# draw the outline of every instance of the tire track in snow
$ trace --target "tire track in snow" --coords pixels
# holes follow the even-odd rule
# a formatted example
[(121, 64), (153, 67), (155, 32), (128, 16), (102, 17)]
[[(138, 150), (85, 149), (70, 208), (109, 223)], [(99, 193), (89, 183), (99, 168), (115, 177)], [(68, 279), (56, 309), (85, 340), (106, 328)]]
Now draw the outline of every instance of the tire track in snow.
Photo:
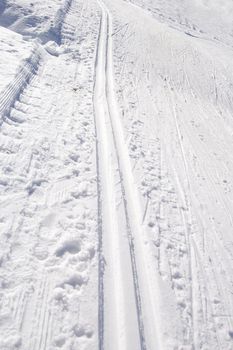
[(67, 10), (65, 18), (64, 18), (60, 32), (61, 32), (61, 44), (68, 44), (73, 41), (74, 41), (76, 36), (77, 36), (77, 30), (79, 26), (75, 26), (74, 23), (74, 21), (72, 21), (72, 17), (76, 17), (79, 15), (79, 11), (81, 14), (80, 18), (81, 16), (80, 23), (81, 23), (83, 8), (84, 4), (82, 4), (82, 8), (77, 11), (77, 5), (75, 1), (71, 1)]
[(43, 50), (37, 45), (31, 55), (29, 59), (25, 61), (15, 78), (8, 86), (1, 96), (0, 99), (0, 125), (8, 116), (10, 109), (19, 98), (22, 93), (26, 88), (29, 84), (34, 76), (36, 75), (39, 68), (43, 53)]
[(55, 16), (54, 23), (53, 27), (51, 27), (50, 32), (50, 34), (54, 35), (54, 39), (56, 40), (58, 45), (60, 45), (62, 42), (62, 33), (63, 25), (65, 21), (65, 19), (72, 5), (73, 1), (74, 0), (65, 0), (64, 2), (57, 12)]
[[(140, 220), (142, 214), (139, 200), (135, 186), (129, 157), (127, 147), (125, 143), (124, 136), (118, 113), (118, 109), (114, 89), (114, 83), (112, 61), (112, 25), (111, 16), (105, 5), (100, 1), (98, 1), (102, 11), (102, 15), (97, 61), (95, 95), (95, 107), (97, 123), (97, 134), (99, 145), (99, 154), (108, 153), (108, 148), (110, 148), (110, 154), (105, 154), (105, 160), (100, 161), (100, 190), (110, 191), (114, 197), (114, 187), (105, 188), (109, 176), (107, 158), (111, 158), (114, 151), (116, 156), (116, 168), (118, 168), (121, 187), (121, 194), (123, 203), (130, 260), (137, 315), (137, 324), (140, 342), (140, 349), (154, 349), (157, 347), (162, 348), (158, 330), (156, 330), (156, 315), (158, 318), (158, 306), (155, 301), (156, 293), (156, 274), (153, 263), (150, 259), (151, 253), (149, 248), (145, 250), (144, 234)], [(104, 333), (106, 326), (105, 320), (101, 319), (100, 330), (102, 330), (101, 334), (100, 349), (104, 349), (106, 335)], [(103, 204), (104, 194), (100, 193), (103, 219), (102, 232), (103, 235), (102, 240), (104, 247), (105, 241), (105, 236), (104, 227), (106, 218), (104, 214), (104, 206)], [(107, 311), (100, 310), (105, 319)], [(99, 277), (103, 279), (102, 284), (107, 282), (103, 275)], [(107, 205), (112, 206), (111, 199)], [(101, 167), (106, 167), (105, 172)], [(101, 118), (105, 120), (101, 124)], [(118, 317), (125, 317), (122, 314)], [(113, 217), (116, 213), (111, 213)], [(103, 300), (103, 295), (99, 297)], [(115, 171), (112, 167), (111, 172)], [(106, 250), (103, 248), (104, 255)], [(155, 330), (157, 333), (155, 337)]]
[[(90, 262), (96, 249), (87, 243), (93, 239), (86, 232), (92, 231), (94, 237), (95, 211), (88, 210), (92, 204), (81, 203), (89, 201), (92, 195), (95, 203), (95, 194), (91, 187), (95, 180), (91, 178), (90, 172), (92, 167), (92, 140), (94, 144), (91, 98), (91, 92), (93, 72), (92, 63), (95, 42), (95, 38), (89, 37), (84, 48), (74, 43), (81, 52), (81, 58), (84, 62), (85, 73), (81, 80), (74, 70), (78, 64), (72, 54), (50, 58), (38, 73), (35, 80), (31, 81), (19, 95), (4, 124), (1, 131), (6, 137), (4, 149), (16, 150), (15, 155), (17, 162), (8, 158), (6, 166), (13, 164), (13, 175), (6, 174), (5, 191), (22, 194), (22, 198), (15, 209), (10, 203), (9, 216), (9, 237), (2, 236), (7, 249), (3, 253), (9, 255), (8, 265), (12, 271), (9, 278), (15, 288), (25, 283), (25, 288), (19, 296), (16, 307), (17, 317), (6, 330), (1, 327), (1, 332), (10, 333), (12, 328), (15, 327), (21, 339), (23, 350), (44, 350), (53, 346), (66, 324), (71, 333), (66, 342), (74, 342), (79, 348), (84, 341), (95, 343), (92, 334), (95, 323), (95, 301), (93, 296), (96, 291), (81, 292), (75, 281), (69, 283), (69, 276), (79, 271), (90, 278), (90, 282), (83, 278), (80, 289), (94, 280), (94, 273), (91, 269)], [(81, 253), (76, 263), (66, 261), (70, 253), (76, 260), (76, 255), (67, 251), (61, 256), (56, 256), (56, 247), (62, 243), (57, 239), (58, 234), (64, 240), (67, 235), (73, 237), (73, 233), (82, 235)], [(76, 294), (77, 300), (74, 305), (69, 300), (63, 309), (63, 302), (55, 301), (53, 292), (57, 287), (57, 279), (66, 294)], [(86, 38), (86, 31), (92, 34), (93, 21), (89, 22), (88, 14), (84, 14), (82, 21), (77, 31), (81, 37)], [(60, 210), (61, 221), (69, 216), (65, 227), (55, 222), (53, 212)], [(24, 123), (13, 123), (10, 119), (12, 115), (21, 115), (24, 111)], [(56, 262), (56, 271), (50, 271), (46, 261), (50, 262), (53, 258)], [(68, 317), (76, 322), (78, 327), (74, 332)], [(76, 211), (80, 217), (70, 218), (71, 209)], [(21, 182), (15, 184), (13, 176), (22, 176)], [(82, 85), (82, 92), (77, 93), (74, 88)], [(10, 225), (16, 217), (18, 221), (12, 229)], [(84, 175), (87, 186), (82, 187)], [(85, 139), (78, 140), (77, 135), (82, 135)], [(69, 203), (60, 203), (70, 197)], [(81, 306), (77, 317), (77, 304)], [(41, 178), (46, 180), (41, 187)], [(70, 288), (66, 293), (66, 283)], [(6, 289), (1, 293), (8, 294)], [(0, 216), (6, 215), (4, 210)], [(56, 150), (57, 157), (53, 157)], [(51, 242), (51, 249), (47, 248)], [(90, 285), (84, 288), (91, 289)], [(39, 252), (35, 251), (39, 246)], [(89, 7), (88, 12), (93, 10)]]
[(48, 339), (48, 335), (50, 320), (50, 313), (48, 309), (49, 291), (50, 288), (49, 283), (50, 282), (46, 281), (47, 284), (45, 289), (43, 292), (42, 299), (41, 312), (39, 320), (39, 341), (36, 348), (37, 349), (39, 350), (46, 349), (47, 339)]
[[(32, 319), (34, 324), (33, 325), (31, 332), (30, 338), (32, 339), (33, 343), (28, 347), (34, 350), (36, 349), (38, 344), (39, 344), (37, 336), (38, 333), (41, 338), (41, 327), (40, 325), (43, 314), (44, 307), (43, 303), (44, 295), (46, 295), (47, 277), (48, 276), (43, 276), (39, 283), (37, 284), (39, 284), (36, 296), (36, 301), (34, 311), (33, 319)], [(42, 308), (41, 306), (42, 303)]]
[[(34, 48), (30, 57), (24, 61), (19, 69), (18, 73), (14, 79), (7, 87), (3, 93), (0, 97), (0, 126), (5, 120), (9, 118), (9, 113), (12, 106), (14, 106), (15, 102), (19, 101), (21, 95), (31, 82), (33, 78), (37, 75), (42, 61), (45, 54), (44, 48), (37, 43)], [(74, 0), (66, 0), (62, 6), (58, 11), (55, 17), (55, 21), (54, 28), (51, 30), (54, 31), (58, 37), (58, 43), (61, 44), (62, 42), (62, 30), (65, 23), (66, 17), (69, 13), (73, 4)], [(16, 120), (11, 120), (14, 122)]]

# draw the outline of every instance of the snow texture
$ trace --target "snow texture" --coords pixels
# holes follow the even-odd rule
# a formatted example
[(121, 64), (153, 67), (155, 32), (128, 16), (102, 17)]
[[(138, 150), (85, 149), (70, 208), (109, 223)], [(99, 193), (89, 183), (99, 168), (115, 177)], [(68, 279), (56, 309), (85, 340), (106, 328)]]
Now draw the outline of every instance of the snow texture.
[(231, 0), (49, 0), (0, 0), (0, 350), (233, 350), (233, 240), (232, 236), (233, 222), (233, 88), (233, 5)]

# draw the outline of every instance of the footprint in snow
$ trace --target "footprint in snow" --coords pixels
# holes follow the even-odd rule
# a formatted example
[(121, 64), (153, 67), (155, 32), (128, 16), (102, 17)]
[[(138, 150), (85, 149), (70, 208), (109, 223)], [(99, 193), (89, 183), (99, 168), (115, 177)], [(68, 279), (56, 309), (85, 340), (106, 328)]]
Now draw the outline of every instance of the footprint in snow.
[(79, 240), (71, 239), (63, 242), (60, 247), (58, 247), (55, 253), (57, 257), (63, 257), (66, 253), (73, 254), (77, 254), (81, 249), (81, 245)]

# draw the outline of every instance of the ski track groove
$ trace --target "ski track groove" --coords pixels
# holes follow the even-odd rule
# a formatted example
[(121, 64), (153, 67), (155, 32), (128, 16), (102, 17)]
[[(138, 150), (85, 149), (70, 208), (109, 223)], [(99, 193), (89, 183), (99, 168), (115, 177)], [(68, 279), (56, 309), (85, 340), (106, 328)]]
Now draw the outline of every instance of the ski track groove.
[(23, 302), (25, 294), (25, 292), (24, 288), (22, 288), (19, 294), (17, 302), (17, 306), (15, 311), (14, 318), (16, 322), (17, 325), (19, 325), (23, 307), (24, 307)]
[[(232, 223), (232, 218), (226, 203), (219, 190), (215, 185), (215, 182), (212, 174), (209, 174), (208, 170), (204, 170), (204, 174), (209, 180), (209, 184), (211, 184), (217, 197), (219, 201), (222, 205), (228, 215), (231, 225)], [(222, 306), (225, 310), (226, 315), (227, 313), (227, 308), (226, 304), (229, 305), (230, 300), (227, 300), (227, 296), (224, 289), (222, 289), (223, 283), (218, 279), (216, 274), (214, 271), (214, 267), (211, 263), (211, 267), (214, 277), (212, 281), (216, 280), (215, 281), (215, 288), (217, 288), (221, 299), (223, 301)], [(212, 310), (211, 315), (212, 313), (211, 319), (213, 322), (215, 329), (215, 337), (217, 337), (218, 348), (222, 348), (224, 345), (222, 342), (216, 322), (213, 308), (210, 301), (209, 306)], [(192, 252), (191, 254), (196, 256), (196, 260), (200, 260), (198, 263), (200, 267), (203, 262), (196, 246), (195, 240), (192, 237), (190, 241)], [(213, 228), (214, 233), (213, 237), (215, 242), (222, 247), (222, 240), (218, 236)], [(189, 197), (195, 202), (191, 196), (192, 194), (188, 172), (188, 170), (186, 170), (187, 179), (190, 193)], [(193, 138), (190, 137), (191, 141), (190, 141), (193, 151), (199, 147), (198, 143), (193, 144)], [(208, 300), (211, 300), (212, 292), (206, 285), (206, 290), (208, 294)], [(228, 318), (227, 320), (228, 324), (228, 328), (231, 329), (232, 327), (232, 320)], [(212, 260), (221, 262), (221, 258), (216, 257)], [(206, 274), (202, 268), (202, 275), (207, 279)], [(194, 281), (190, 283), (195, 283), (194, 274), (192, 274), (192, 281)], [(208, 255), (213, 257), (214, 250)], [(226, 266), (230, 263), (226, 261), (224, 266)], [(194, 324), (193, 334), (195, 334), (195, 326)], [(229, 254), (228, 250), (226, 249), (225, 254)], [(186, 125), (182, 125), (185, 129), (186, 129)], [(189, 204), (188, 207), (191, 208), (191, 204)], [(175, 105), (173, 101), (174, 108), (175, 110)], [(178, 124), (177, 120), (177, 127), (179, 128)], [(182, 142), (180, 137), (180, 141), (182, 145)], [(229, 256), (230, 260), (232, 258)], [(202, 152), (202, 149), (199, 151)], [(208, 155), (208, 152), (205, 153)], [(209, 248), (206, 249), (209, 251)], [(179, 187), (181, 188), (181, 184)], [(225, 260), (224, 258), (223, 264)], [(195, 203), (194, 207), (195, 210)], [(192, 213), (189, 214), (192, 215)]]
[[(192, 252), (193, 248), (191, 244), (192, 242), (190, 239), (190, 230), (189, 226), (192, 222), (192, 216), (190, 200), (191, 187), (190, 186), (190, 181), (187, 162), (184, 149), (183, 147), (181, 134), (180, 129), (177, 118), (176, 106), (175, 102), (171, 93), (170, 92), (168, 97), (169, 105), (171, 107), (171, 113), (174, 119), (177, 136), (182, 157), (183, 164), (185, 172), (185, 176), (187, 181), (188, 191), (188, 196), (183, 192), (182, 187), (177, 173), (175, 177), (178, 185), (180, 193), (180, 197), (183, 198), (184, 204), (188, 209), (188, 218), (185, 217), (185, 213), (183, 211), (181, 212), (183, 220), (183, 227), (185, 228), (186, 236), (186, 243), (188, 251), (189, 261), (189, 271), (190, 293), (190, 299), (192, 307), (192, 313), (191, 317), (192, 327), (191, 325), (192, 333), (192, 341), (194, 341), (194, 335), (195, 331), (193, 323), (194, 312), (193, 301), (193, 292), (192, 281), (194, 277), (193, 275), (192, 268), (193, 263), (192, 258)], [(171, 87), (173, 87), (171, 80), (168, 84), (169, 86), (168, 91), (171, 92)], [(195, 343), (194, 346), (195, 348)]]
[(21, 331), (23, 325), (26, 309), (28, 301), (28, 293), (25, 291), (23, 296), (22, 305), (20, 316), (19, 321), (18, 319), (19, 329)]
[[(132, 217), (138, 215), (140, 206), (139, 202), (136, 203), (136, 207), (129, 208), (129, 203), (133, 200), (138, 201), (137, 197), (132, 197), (133, 190), (129, 185), (133, 180), (131, 179), (132, 175), (129, 178), (127, 172), (132, 172), (130, 160), (126, 154), (129, 152), (126, 149), (122, 128), (120, 124), (119, 115), (117, 115), (117, 105), (114, 94), (114, 86), (113, 69), (111, 65), (112, 47), (110, 41), (112, 35), (111, 20), (109, 12), (102, 1), (98, 1), (101, 8), (102, 14), (101, 20), (105, 27), (100, 29), (105, 38), (105, 56), (103, 66), (105, 88), (102, 90), (105, 91), (105, 99), (107, 106), (107, 119), (109, 119), (114, 149), (117, 159), (117, 163), (121, 186), (121, 192), (124, 205), (124, 213), (126, 221), (126, 226), (130, 256), (135, 298), (140, 346), (141, 350), (145, 350), (149, 347), (146, 343), (145, 327), (144, 322), (143, 309), (140, 290), (143, 279), (141, 274), (141, 282), (139, 282), (137, 262), (138, 258), (135, 251), (135, 237), (141, 241), (137, 242), (138, 246), (143, 243), (138, 236), (141, 234), (140, 224), (133, 224)], [(147, 272), (140, 265), (140, 267), (144, 271), (140, 273), (148, 277)], [(150, 298), (152, 297), (151, 290), (149, 292)], [(149, 310), (149, 303), (147, 306), (147, 313)], [(136, 232), (133, 233), (133, 225)], [(156, 342), (160, 342), (160, 340), (156, 338)], [(145, 281), (149, 284), (149, 279)], [(144, 304), (146, 298), (144, 295)], [(102, 324), (99, 328), (103, 328)]]
[[(142, 313), (142, 307), (140, 291), (138, 277), (137, 267), (135, 253), (134, 243), (134, 239), (132, 234), (129, 216), (128, 209), (127, 199), (124, 186), (124, 178), (123, 174), (121, 170), (120, 156), (117, 144), (116, 138), (111, 112), (111, 106), (109, 102), (109, 93), (108, 95), (109, 88), (114, 88), (109, 86), (108, 81), (108, 77), (107, 75), (106, 84), (106, 88), (107, 94), (106, 96), (111, 125), (112, 135), (114, 141), (114, 145), (117, 158), (118, 167), (121, 185), (122, 196), (123, 200), (127, 226), (127, 232), (129, 245), (129, 249), (131, 258), (132, 269), (134, 285), (136, 303), (137, 311), (138, 323), (140, 336), (141, 348), (143, 350), (147, 349), (144, 331), (144, 327)], [(109, 15), (108, 10), (106, 10), (107, 16), (107, 26), (106, 41), (107, 39), (106, 48), (106, 73), (108, 76), (109, 54), (109, 39), (112, 34), (109, 31)]]
[[(132, 321), (136, 336), (137, 350), (162, 350), (164, 333), (160, 332), (160, 281), (167, 279), (173, 296), (169, 302), (178, 309), (180, 319), (176, 330), (182, 348), (195, 349), (213, 344), (220, 350), (232, 339), (233, 317), (228, 310), (232, 310), (231, 287), (232, 260), (230, 232), (223, 233), (233, 227), (231, 186), (227, 182), (231, 174), (231, 157), (226, 165), (220, 157), (230, 149), (232, 127), (222, 115), (221, 103), (232, 107), (230, 95), (221, 95), (219, 73), (213, 62), (213, 83), (210, 100), (206, 105), (207, 112), (201, 104), (183, 121), (181, 113), (183, 100), (190, 103), (202, 98), (202, 90), (198, 91), (192, 80), (189, 70), (187, 57), (195, 57), (195, 50), (184, 46), (180, 53), (166, 30), (160, 34), (159, 40), (168, 42), (169, 57), (176, 62), (176, 55), (180, 54), (181, 68), (180, 86), (176, 85), (171, 66), (161, 71), (158, 91), (149, 85), (153, 75), (151, 70), (156, 68), (149, 50), (144, 52), (150, 56), (142, 62), (145, 83), (140, 72), (141, 67), (130, 50), (120, 51), (119, 80), (127, 78), (127, 68), (134, 77), (128, 77), (131, 84), (124, 94), (121, 90), (124, 107), (118, 108), (117, 90), (115, 89), (113, 36), (122, 33), (117, 45), (135, 36), (138, 28), (133, 23), (123, 23), (115, 30), (112, 8), (105, 0), (94, 0), (96, 13), (91, 14), (100, 25), (94, 41), (95, 53), (94, 78), (92, 95), (96, 176), (92, 182), (96, 182), (97, 204), (97, 288), (98, 296), (97, 345), (99, 350), (109, 350), (105, 339), (116, 341), (112, 349), (129, 350), (131, 343), (128, 334), (130, 319), (127, 314), (129, 295), (133, 296)], [(86, 27), (85, 14), (89, 11), (90, 1), (63, 0), (55, 16), (54, 24), (48, 32), (58, 45), (64, 46), (77, 62), (74, 81), (70, 71), (62, 71), (60, 79), (49, 80), (49, 76), (43, 75), (44, 65), (49, 57), (43, 48), (37, 43), (32, 50), (30, 57), (22, 62), (15, 77), (0, 96), (0, 128), (2, 132), (0, 143), (0, 160), (5, 172), (0, 184), (3, 188), (2, 203), (3, 208), (20, 197), (20, 209), (15, 205), (14, 219), (6, 223), (6, 232), (2, 242), (9, 262), (15, 258), (18, 278), (22, 285), (13, 284), (10, 295), (3, 298), (3, 306), (12, 310), (13, 326), (22, 337), (22, 343), (29, 350), (46, 350), (57, 342), (51, 343), (58, 327), (54, 319), (52, 303), (52, 290), (66, 283), (54, 285), (58, 277), (49, 264), (55, 256), (49, 243), (45, 255), (49, 265), (37, 265), (35, 283), (27, 262), (37, 263), (31, 253), (40, 260), (46, 240), (43, 236), (56, 219), (54, 212), (59, 205), (63, 209), (70, 200), (72, 192), (86, 176), (71, 181), (69, 176), (45, 179), (56, 160), (59, 167), (78, 161), (71, 158), (77, 149), (70, 147), (64, 130), (68, 129), (68, 122), (54, 117), (57, 112), (55, 94), (44, 100), (40, 97), (40, 91), (45, 85), (63, 83), (75, 93), (87, 87), (81, 71), (90, 68), (88, 54), (82, 57), (89, 35), (95, 31), (81, 30), (82, 24)], [(20, 236), (25, 237), (29, 229), (30, 219), (35, 219), (38, 202), (42, 203), (38, 226), (34, 231), (36, 245), (29, 243), (21, 250), (13, 241), (20, 242)], [(126, 0), (119, 0), (122, 11), (137, 9), (137, 17), (145, 21), (150, 18), (162, 25), (150, 9)], [(39, 119), (37, 132), (44, 127), (49, 126), (44, 138), (30, 142), (24, 141), (31, 126), (30, 113)], [(150, 140), (149, 150), (155, 151), (144, 160), (139, 153), (153, 133), (158, 135), (157, 139)], [(126, 130), (133, 119), (130, 112), (143, 123), (144, 118), (152, 119), (144, 127)], [(188, 122), (197, 115), (196, 123), (209, 126), (200, 131), (193, 132)], [(154, 115), (161, 120), (157, 130), (146, 132)], [(165, 102), (164, 112), (170, 120), (164, 121), (156, 101)], [(178, 290), (173, 272), (176, 268), (180, 274), (182, 291)], [(156, 175), (159, 179), (158, 184), (146, 166), (154, 162)], [(156, 194), (150, 197), (153, 190), (145, 192), (143, 186), (152, 186), (156, 182)], [(121, 261), (125, 247), (120, 246), (125, 236), (128, 257)], [(222, 229), (217, 226), (221, 213), (227, 218)], [(67, 146), (63, 156), (59, 160), (60, 146), (64, 142)], [(208, 148), (216, 141), (212, 150), (218, 153), (218, 163)], [(72, 229), (75, 222), (62, 224), (64, 230)], [(199, 183), (198, 176), (203, 176), (206, 183), (204, 190)], [(226, 139), (222, 136), (218, 138), (218, 127), (223, 127)], [(152, 101), (153, 108), (144, 106), (144, 98)], [(150, 183), (137, 188), (141, 180), (138, 175)], [(220, 209), (216, 219), (210, 216), (219, 205)], [(41, 118), (39, 110), (42, 100), (46, 101)], [(134, 72), (129, 66), (134, 60), (137, 66)], [(15, 164), (12, 175), (5, 169)], [(47, 184), (35, 191), (40, 185), (40, 177)], [(207, 136), (207, 142), (200, 143), (200, 136)], [(52, 212), (51, 220), (41, 210)], [(66, 74), (70, 74), (70, 86), (64, 78)], [(76, 116), (73, 110), (70, 122), (74, 123)], [(111, 319), (111, 311), (114, 320), (108, 326), (106, 319)], [(162, 86), (165, 95), (157, 97)], [(142, 97), (136, 92), (145, 89)], [(63, 64), (69, 66), (68, 59), (64, 59)], [(148, 233), (155, 234), (151, 242)], [(83, 83), (77, 84), (79, 74)], [(45, 113), (47, 117), (46, 123), (42, 123)], [(48, 228), (44, 223), (43, 219), (48, 219)], [(128, 276), (133, 283), (125, 283)], [(131, 146), (135, 146), (136, 151), (131, 153)], [(185, 89), (191, 101), (186, 100)], [(183, 245), (186, 256), (181, 255)], [(214, 115), (211, 121), (207, 113)], [(164, 228), (166, 219), (169, 229)], [(217, 116), (221, 119), (215, 126)], [(172, 203), (176, 209), (173, 216)], [(42, 85), (39, 80), (43, 76), (44, 80)], [(147, 133), (140, 136), (140, 130)], [(123, 212), (121, 223), (118, 219)], [(146, 38), (142, 34), (139, 41)], [(69, 132), (77, 131), (70, 127)], [(46, 161), (49, 165), (43, 170)], [(15, 188), (18, 194), (12, 195)], [(109, 257), (105, 250), (110, 249)]]
[(94, 118), (96, 143), (95, 141), (96, 159), (97, 185), (97, 207), (98, 223), (97, 221), (98, 227), (98, 350), (104, 350), (104, 272), (105, 264), (103, 252), (103, 232), (102, 215), (101, 192), (101, 180), (100, 169), (101, 163), (100, 165), (99, 147), (98, 134), (97, 119), (97, 115), (95, 109), (95, 101), (94, 101), (96, 81), (96, 73), (98, 61), (98, 53), (101, 33), (102, 23), (102, 18), (100, 18), (98, 36), (97, 41), (97, 45), (95, 61), (94, 81), (93, 90), (93, 98), (92, 98)]
[[(102, 249), (103, 249), (102, 217), (102, 213), (101, 206), (102, 208), (101, 199), (102, 201), (100, 190), (102, 186), (100, 178), (101, 178), (99, 168), (102, 166), (99, 163), (98, 142), (97, 145), (97, 162), (99, 190), (99, 196), (98, 202), (100, 223), (99, 230), (101, 227), (101, 231), (99, 234), (99, 348), (100, 350), (104, 349), (104, 267), (105, 263)], [(144, 335), (141, 312), (141, 305), (140, 296), (137, 278), (136, 263), (134, 252), (133, 240), (131, 235), (127, 213), (125, 212), (127, 227), (128, 236), (129, 248), (131, 259), (133, 277), (135, 292), (135, 296), (137, 308), (137, 312), (138, 318), (141, 347), (141, 349), (146, 350)], [(96, 68), (99, 60), (98, 54), (99, 55), (100, 40), (102, 40), (102, 36), (104, 36), (105, 45), (104, 62), (103, 72), (105, 72), (105, 86), (104, 90), (106, 94), (107, 85), (107, 81), (106, 74), (107, 76), (108, 45), (108, 41), (110, 36), (109, 31), (109, 16), (102, 3), (102, 2), (97, 1), (101, 9), (101, 17), (100, 24), (98, 42), (98, 46), (96, 60)], [(126, 205), (126, 201), (124, 193), (124, 189), (122, 186), (122, 175), (120, 171), (119, 172), (122, 191), (122, 197), (124, 202), (124, 206)], [(113, 135), (113, 141), (118, 160), (119, 163), (119, 156), (117, 153), (116, 144)], [(109, 110), (109, 106), (107, 93), (104, 98), (106, 99), (106, 103)], [(96, 127), (97, 135), (97, 140), (100, 136), (98, 131), (98, 127)], [(100, 117), (97, 112), (95, 112), (96, 118)], [(113, 126), (110, 120), (110, 128), (114, 127)], [(108, 118), (110, 118), (109, 111), (108, 112)]]

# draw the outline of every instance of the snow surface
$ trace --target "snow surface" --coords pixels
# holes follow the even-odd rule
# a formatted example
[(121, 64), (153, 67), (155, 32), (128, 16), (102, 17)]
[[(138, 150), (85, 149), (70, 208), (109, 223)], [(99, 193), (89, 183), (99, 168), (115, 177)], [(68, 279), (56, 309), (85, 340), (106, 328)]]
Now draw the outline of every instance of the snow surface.
[(233, 349), (233, 157), (233, 3), (229, 0), (51, 0), (0, 0), (0, 280), (0, 350), (229, 350)]

